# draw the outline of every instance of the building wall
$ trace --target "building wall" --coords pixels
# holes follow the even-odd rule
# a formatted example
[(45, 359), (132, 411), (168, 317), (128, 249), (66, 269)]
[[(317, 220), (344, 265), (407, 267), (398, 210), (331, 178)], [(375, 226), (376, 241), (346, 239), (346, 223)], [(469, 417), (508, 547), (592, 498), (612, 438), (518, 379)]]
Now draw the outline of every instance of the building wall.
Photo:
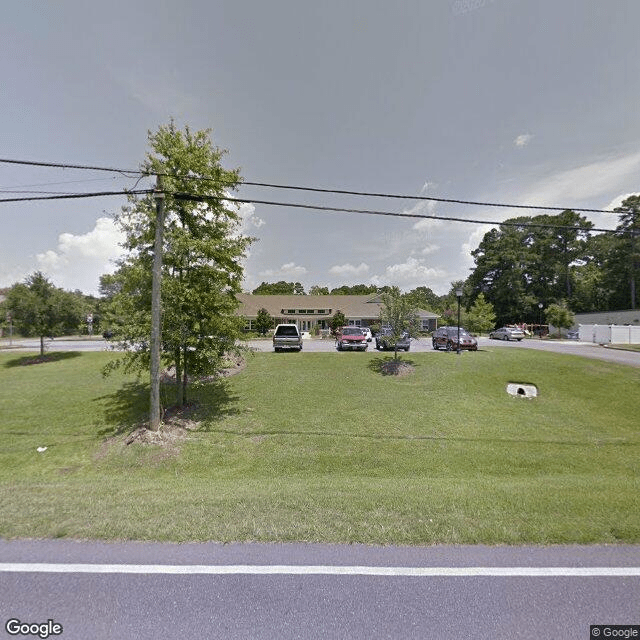
[(581, 314), (575, 314), (575, 323), (576, 327), (581, 324), (586, 325), (640, 325), (640, 310), (625, 310), (623, 311), (614, 311), (600, 312)]

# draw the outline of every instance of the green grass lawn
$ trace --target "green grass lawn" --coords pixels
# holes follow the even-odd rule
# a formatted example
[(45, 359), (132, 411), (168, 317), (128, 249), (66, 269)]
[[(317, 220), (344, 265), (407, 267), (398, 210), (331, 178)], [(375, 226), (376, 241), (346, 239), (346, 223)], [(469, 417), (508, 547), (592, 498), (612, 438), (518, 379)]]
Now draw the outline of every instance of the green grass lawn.
[[(411, 353), (403, 357), (413, 363), (415, 373), (400, 377), (380, 375), (381, 356), (375, 353), (256, 354), (238, 376), (192, 387), (200, 427), (177, 447), (122, 443), (124, 434), (145, 418), (148, 399), (147, 382), (117, 373), (105, 380), (100, 373), (109, 353), (60, 354), (47, 363), (25, 365), (22, 354), (0, 353), (0, 537), (52, 537), (157, 540), (217, 540), (302, 541), (386, 544), (485, 543), (490, 544), (640, 542), (640, 370), (610, 363), (536, 351), (490, 347), (473, 354)], [(526, 382), (538, 385), (537, 399), (514, 398), (505, 392), (507, 382)], [(164, 397), (171, 402), (171, 389), (164, 389)]]

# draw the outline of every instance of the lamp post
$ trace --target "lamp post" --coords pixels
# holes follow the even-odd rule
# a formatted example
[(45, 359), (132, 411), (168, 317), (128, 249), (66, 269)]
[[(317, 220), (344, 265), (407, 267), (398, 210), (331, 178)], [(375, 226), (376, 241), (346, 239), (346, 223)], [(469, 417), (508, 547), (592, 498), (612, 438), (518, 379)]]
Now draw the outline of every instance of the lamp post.
[(541, 340), (542, 336), (542, 313), (543, 303), (539, 301), (538, 305), (539, 311), (539, 337)]
[(459, 356), (461, 352), (460, 345), (460, 307), (461, 299), (463, 292), (461, 288), (457, 288), (455, 294), (456, 292), (457, 301), (458, 305), (457, 306), (457, 353)]

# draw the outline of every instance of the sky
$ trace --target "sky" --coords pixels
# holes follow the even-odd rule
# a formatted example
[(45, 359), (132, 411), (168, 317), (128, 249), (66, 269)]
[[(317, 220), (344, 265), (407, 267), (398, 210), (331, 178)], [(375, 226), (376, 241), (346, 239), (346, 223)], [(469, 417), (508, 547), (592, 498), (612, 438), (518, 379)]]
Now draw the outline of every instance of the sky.
[[(568, 208), (611, 209), (640, 189), (640, 47), (637, 35), (640, 5), (636, 0), (311, 0), (133, 0), (90, 3), (83, 0), (21, 1), (4, 6), (0, 30), (0, 158), (137, 170), (148, 152), (148, 133), (174, 119), (178, 126), (210, 130), (214, 145), (227, 150), (224, 167), (239, 168), (245, 181), (329, 189)], [(246, 259), (244, 289), (250, 291), (264, 281), (299, 281), (306, 287), (351, 284), (397, 285), (405, 291), (423, 285), (442, 295), (474, 268), (472, 253), (491, 226), (476, 221), (499, 222), (518, 215), (541, 213), (427, 201), (362, 197), (242, 186), (236, 198), (465, 218), (463, 222), (318, 211), (248, 203), (241, 206), (245, 232), (256, 238)], [(100, 275), (114, 271), (122, 238), (112, 219), (126, 201), (120, 196), (76, 200), (0, 203), (0, 287), (10, 286), (40, 269), (59, 287), (97, 295)], [(40, 192), (77, 193), (152, 186), (124, 173), (47, 168), (0, 163), (0, 198), (25, 197)], [(616, 214), (584, 214), (600, 228), (615, 228)]]

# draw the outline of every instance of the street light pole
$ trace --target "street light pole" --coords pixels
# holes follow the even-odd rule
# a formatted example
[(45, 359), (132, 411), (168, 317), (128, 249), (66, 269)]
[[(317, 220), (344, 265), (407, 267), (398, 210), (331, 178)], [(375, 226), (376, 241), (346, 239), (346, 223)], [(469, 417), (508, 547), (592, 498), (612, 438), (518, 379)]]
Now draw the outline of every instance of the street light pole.
[(463, 292), (461, 288), (457, 288), (456, 291), (457, 300), (458, 304), (457, 313), (457, 353), (459, 356), (461, 352), (460, 345), (460, 307), (461, 299)]
[(543, 303), (539, 301), (538, 305), (539, 311), (539, 337), (541, 340), (542, 336), (542, 313)]

